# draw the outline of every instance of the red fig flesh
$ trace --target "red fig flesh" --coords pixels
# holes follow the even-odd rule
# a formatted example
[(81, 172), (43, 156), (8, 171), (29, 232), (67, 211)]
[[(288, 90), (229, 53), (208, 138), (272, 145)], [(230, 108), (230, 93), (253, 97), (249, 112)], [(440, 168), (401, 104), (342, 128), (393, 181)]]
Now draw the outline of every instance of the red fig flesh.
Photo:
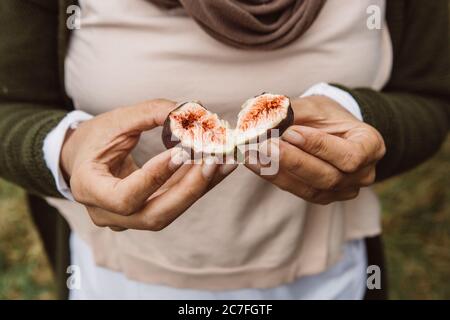
[(276, 95), (266, 93), (246, 101), (243, 106), (238, 116), (237, 128), (232, 130), (226, 121), (220, 119), (218, 115), (209, 111), (199, 103), (193, 102), (188, 102), (181, 105), (170, 113), (165, 122), (163, 132), (163, 142), (167, 148), (171, 148), (177, 145), (181, 144), (181, 146), (192, 150), (196, 153), (217, 154), (227, 154), (233, 152), (236, 146), (244, 144), (263, 136), (271, 136), (270, 131), (277, 128), (280, 136), (293, 122), (293, 111), (288, 97), (281, 95)]

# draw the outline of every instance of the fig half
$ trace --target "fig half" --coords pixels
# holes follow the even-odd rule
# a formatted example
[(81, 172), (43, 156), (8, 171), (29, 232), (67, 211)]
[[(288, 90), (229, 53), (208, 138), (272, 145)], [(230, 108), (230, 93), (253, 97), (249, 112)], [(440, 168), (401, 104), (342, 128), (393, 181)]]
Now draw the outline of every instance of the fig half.
[(162, 138), (165, 146), (169, 148), (179, 145), (196, 153), (213, 154), (231, 154), (237, 146), (272, 136), (271, 133), (272, 129), (277, 129), (280, 136), (293, 122), (293, 112), (289, 98), (281, 95), (265, 93), (248, 100), (243, 104), (238, 116), (236, 129), (230, 128), (228, 122), (220, 119), (217, 114), (211, 112), (198, 102), (188, 102), (182, 104), (170, 113), (165, 121)]

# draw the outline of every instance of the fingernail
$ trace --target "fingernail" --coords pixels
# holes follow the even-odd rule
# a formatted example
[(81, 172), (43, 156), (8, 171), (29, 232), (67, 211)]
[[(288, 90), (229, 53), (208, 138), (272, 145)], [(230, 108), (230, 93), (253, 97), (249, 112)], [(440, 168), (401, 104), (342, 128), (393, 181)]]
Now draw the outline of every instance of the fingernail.
[(171, 155), (171, 159), (169, 163), (169, 169), (174, 171), (176, 170), (184, 164), (190, 157), (188, 153), (182, 149), (178, 149), (173, 153)]
[(202, 173), (205, 179), (211, 179), (214, 174), (215, 174), (217, 167), (217, 165), (215, 159), (211, 157), (209, 157), (205, 159), (203, 164), (202, 165)]
[(271, 139), (266, 141), (261, 144), (258, 150), (261, 155), (266, 157), (270, 159), (278, 159), (280, 154), (279, 149), (279, 140)]
[(220, 167), (220, 173), (225, 176), (229, 174), (235, 170), (238, 166), (238, 164), (233, 160), (231, 160), (231, 161), (225, 164)]
[(282, 139), (294, 145), (296, 145), (300, 146), (304, 144), (305, 140), (305, 139), (301, 134), (294, 130), (290, 129), (283, 134)]

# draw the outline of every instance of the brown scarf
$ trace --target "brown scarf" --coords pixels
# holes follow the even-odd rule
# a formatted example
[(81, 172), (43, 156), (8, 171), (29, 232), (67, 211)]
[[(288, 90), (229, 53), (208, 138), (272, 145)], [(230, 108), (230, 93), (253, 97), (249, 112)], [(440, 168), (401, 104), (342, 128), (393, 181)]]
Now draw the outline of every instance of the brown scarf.
[(227, 44), (244, 49), (275, 49), (285, 46), (300, 37), (312, 24), (318, 15), (326, 0), (149, 0), (158, 6), (169, 9), (182, 6), (191, 17), (209, 34), (216, 39)]

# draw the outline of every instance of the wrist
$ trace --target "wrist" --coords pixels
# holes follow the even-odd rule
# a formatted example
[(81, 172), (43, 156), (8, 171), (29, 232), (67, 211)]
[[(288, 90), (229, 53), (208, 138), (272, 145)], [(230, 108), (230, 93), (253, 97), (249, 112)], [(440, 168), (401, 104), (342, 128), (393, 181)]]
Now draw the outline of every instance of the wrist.
[(72, 170), (71, 171), (72, 165), (72, 158), (73, 160), (71, 149), (70, 142), (69, 142), (74, 133), (75, 129), (71, 128), (69, 128), (66, 133), (61, 149), (60, 162), (60, 167), (63, 177), (67, 184), (69, 184), (71, 174)]
[(334, 119), (354, 121), (361, 121), (347, 109), (333, 99), (325, 96), (308, 96), (292, 100), (292, 106), (294, 113), (294, 124), (299, 125), (307, 125), (312, 124), (316, 125), (321, 123), (324, 124), (329, 124), (329, 121)]
[(44, 141), (43, 150), (44, 158), (48, 168), (51, 172), (54, 178), (58, 191), (66, 198), (73, 201), (73, 197), (67, 183), (68, 179), (70, 176), (73, 158), (73, 153), (71, 145), (77, 145), (72, 142), (74, 130), (79, 123), (92, 119), (93, 116), (79, 110), (68, 113), (46, 137)]
[(359, 105), (357, 101), (348, 92), (337, 87), (326, 83), (319, 83), (309, 88), (301, 97), (303, 98), (310, 97), (326, 97), (332, 100), (338, 104), (341, 107), (346, 110), (351, 114), (358, 120), (363, 121), (362, 113)]

